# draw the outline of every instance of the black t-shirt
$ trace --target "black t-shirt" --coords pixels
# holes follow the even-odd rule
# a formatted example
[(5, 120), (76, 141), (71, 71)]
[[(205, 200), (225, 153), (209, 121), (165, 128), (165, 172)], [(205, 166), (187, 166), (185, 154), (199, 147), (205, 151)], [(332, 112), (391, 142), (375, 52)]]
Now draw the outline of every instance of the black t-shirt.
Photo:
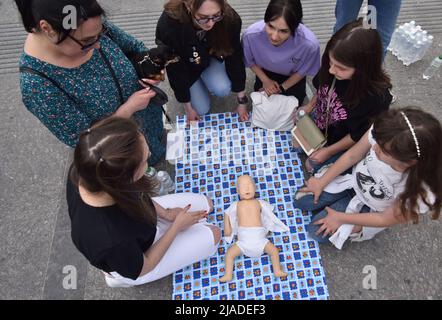
[(125, 213), (116, 205), (105, 207), (93, 207), (85, 203), (81, 198), (77, 187), (75, 187), (68, 178), (67, 185), (67, 197), (68, 209), (72, 224), (71, 231), (72, 240), (77, 248), (89, 261), (95, 267), (109, 273), (114, 271), (123, 276), (134, 280), (138, 278), (141, 272), (144, 260), (142, 255), (153, 243), (156, 233), (156, 227), (143, 222), (134, 220)]
[[(384, 94), (380, 95), (374, 95), (368, 94), (360, 100), (358, 105), (350, 107), (346, 106), (342, 101), (351, 80), (336, 80), (335, 86), (330, 103), (330, 109), (328, 119), (327, 145), (331, 145), (337, 142), (349, 134), (353, 141), (358, 142), (369, 128), (377, 116), (382, 112), (389, 109), (392, 97), (388, 89), (385, 89)], [(317, 126), (326, 134), (328, 93), (329, 85), (324, 85), (319, 88), (318, 74), (313, 80), (314, 86), (318, 89), (317, 94), (317, 100), (313, 115)]]

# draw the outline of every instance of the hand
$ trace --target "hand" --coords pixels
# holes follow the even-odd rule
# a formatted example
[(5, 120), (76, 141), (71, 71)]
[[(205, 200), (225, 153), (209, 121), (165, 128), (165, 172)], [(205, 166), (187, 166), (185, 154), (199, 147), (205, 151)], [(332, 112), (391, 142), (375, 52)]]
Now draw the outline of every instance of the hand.
[(277, 94), (280, 93), (279, 83), (273, 80), (269, 79), (263, 82), (263, 88), (267, 95), (270, 96), (273, 94)]
[(191, 105), (190, 104), (185, 106), (186, 117), (187, 119), (187, 124), (190, 124), (190, 122), (195, 121), (200, 121), (201, 119), (197, 112), (193, 109)]
[(339, 212), (329, 207), (326, 207), (327, 213), (326, 217), (315, 222), (313, 224), (318, 225), (322, 224), (322, 225), (315, 234), (320, 235), (322, 232), (324, 237), (328, 235), (330, 235), (334, 234), (339, 227), (343, 224), (340, 220), (340, 216), (345, 213)]
[(165, 219), (168, 221), (172, 222), (175, 221), (176, 217), (183, 209), (181, 208), (175, 207), (177, 208), (170, 208), (166, 209), (166, 212), (164, 218)]
[(299, 189), (300, 192), (312, 192), (314, 195), (314, 202), (316, 205), (318, 201), (320, 196), (323, 191), (324, 187), (320, 179), (314, 178), (316, 177), (311, 177), (306, 183), (305, 187)]
[(149, 84), (150, 85), (155, 85), (155, 86), (159, 84), (161, 82), (153, 79), (144, 78), (144, 79), (139, 80), (140, 85), (145, 88), (150, 88)]
[(150, 99), (156, 95), (156, 93), (150, 89), (146, 88), (135, 92), (135, 93), (131, 95), (124, 105), (132, 111), (134, 111), (132, 113), (145, 109), (148, 105), (150, 101)]
[(315, 163), (320, 164), (324, 162), (329, 159), (332, 155), (331, 153), (330, 155), (329, 149), (326, 147), (324, 147), (316, 151), (310, 155), (309, 159), (313, 160)]
[(191, 205), (189, 203), (189, 205), (182, 209), (180, 211), (177, 215), (173, 223), (174, 226), (180, 231), (184, 230), (191, 226), (195, 224), (200, 220), (206, 218), (207, 218), (208, 214), (207, 211), (202, 211), (188, 212), (189, 208), (190, 210)]
[(236, 113), (238, 113), (239, 121), (241, 122), (248, 121), (249, 119), (249, 115), (247, 109), (247, 105), (241, 104), (240, 103), (236, 109)]

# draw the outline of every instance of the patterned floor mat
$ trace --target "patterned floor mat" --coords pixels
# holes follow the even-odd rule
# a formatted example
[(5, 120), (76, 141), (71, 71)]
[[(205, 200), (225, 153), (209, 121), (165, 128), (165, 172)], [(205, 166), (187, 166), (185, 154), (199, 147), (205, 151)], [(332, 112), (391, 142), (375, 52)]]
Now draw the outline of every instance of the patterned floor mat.
[(328, 299), (328, 291), (317, 242), (309, 238), (305, 230), (310, 220), (310, 214), (304, 214), (292, 206), (292, 198), (298, 188), (303, 185), (303, 176), (298, 155), (290, 149), (290, 132), (273, 132), (252, 127), (250, 123), (240, 123), (236, 114), (227, 113), (207, 115), (197, 126), (185, 128), (185, 118), (177, 117), (178, 130), (184, 130), (185, 147), (183, 157), (176, 162), (176, 191), (201, 193), (207, 195), (214, 201), (215, 209), (209, 216), (208, 221), (223, 228), (224, 211), (233, 201), (237, 201), (236, 186), (237, 177), (243, 174), (249, 174), (254, 178), (257, 188), (257, 198), (268, 201), (275, 207), (274, 213), (290, 228), (290, 232), (280, 234), (276, 233), (270, 234), (269, 238), (280, 251), (281, 267), (289, 273), (287, 277), (278, 279), (273, 276), (270, 258), (266, 254), (254, 259), (244, 256), (236, 257), (233, 280), (228, 283), (220, 283), (218, 279), (224, 274), (224, 261), (225, 253), (229, 246), (222, 240), (215, 255), (176, 272), (173, 277), (173, 300), (186, 300), (209, 299), (215, 300), (270, 299), (278, 300), (311, 299)]

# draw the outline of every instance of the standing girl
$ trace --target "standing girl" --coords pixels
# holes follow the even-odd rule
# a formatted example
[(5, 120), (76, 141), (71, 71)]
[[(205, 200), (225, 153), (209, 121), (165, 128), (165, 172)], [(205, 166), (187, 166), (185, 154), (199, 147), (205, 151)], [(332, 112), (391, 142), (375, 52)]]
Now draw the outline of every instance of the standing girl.
[(229, 95), (231, 91), (236, 92), (238, 105), (236, 110), (242, 122), (248, 119), (247, 108), (248, 99), (244, 92), (246, 76), (243, 58), (243, 52), (240, 41), (240, 35), (242, 22), (240, 17), (230, 6), (226, 0), (170, 0), (165, 5), (165, 9), (158, 21), (156, 32), (157, 42), (161, 42), (175, 50), (182, 57), (178, 63), (170, 64), (167, 68), (167, 74), (172, 88), (178, 101), (184, 104), (188, 122), (198, 120), (210, 111), (210, 101), (209, 92), (221, 97)]
[(144, 174), (147, 168), (147, 162), (151, 154), (145, 139), (133, 120), (116, 117), (111, 117), (97, 123), (91, 128), (81, 134), (75, 152), (67, 183), (67, 195), (68, 209), (72, 224), (72, 239), (75, 245), (91, 264), (104, 272), (107, 284), (112, 287), (125, 287), (147, 283), (161, 278), (197, 261), (207, 258), (214, 253), (221, 235), (220, 228), (201, 222), (213, 208), (212, 201), (203, 195), (187, 193), (152, 197), (152, 181)]
[[(376, 119), (373, 125), (358, 143), (348, 151), (319, 178), (311, 177), (300, 191), (314, 193), (296, 200), (294, 204), (303, 210), (312, 210), (317, 212), (308, 229), (310, 235), (320, 241), (326, 241), (331, 234), (330, 240), (340, 249), (348, 236), (354, 241), (368, 240), (387, 227), (410, 221), (417, 224), (420, 214), (432, 212), (432, 219), (438, 219), (442, 204), (442, 131), (441, 125), (435, 117), (419, 109), (409, 107), (386, 112)], [(353, 166), (353, 172), (344, 176), (338, 176)]]
[(311, 30), (301, 23), (303, 15), (302, 6), (300, 0), (271, 0), (265, 12), (264, 20), (254, 23), (244, 32), (242, 40), (246, 66), (252, 69), (256, 76), (254, 91), (264, 90), (268, 95), (277, 94), (292, 95), (296, 97), (301, 105), (306, 95), (306, 75), (313, 76), (317, 74), (320, 66), (320, 44)]
[[(113, 115), (129, 118), (133, 116), (141, 122), (143, 134), (148, 138), (152, 155), (149, 161), (153, 165), (165, 155), (165, 147), (161, 142), (163, 132), (162, 111), (160, 106), (149, 104), (155, 93), (141, 86), (135, 70), (125, 54), (147, 52), (144, 44), (103, 19), (104, 11), (95, 0), (15, 0), (22, 17), (24, 28), (29, 34), (24, 45), (24, 49), (19, 62), (21, 74), (20, 83), (22, 97), (25, 107), (31, 112), (62, 142), (72, 148), (77, 144), (80, 133), (102, 118)], [(63, 13), (66, 6), (74, 7), (69, 13)], [(66, 19), (68, 14), (76, 13), (75, 19)], [(64, 25), (66, 21), (76, 20), (76, 24)]]
[(308, 113), (312, 112), (317, 125), (327, 137), (327, 145), (318, 150), (311, 155), (307, 164), (312, 164), (314, 170), (327, 163), (333, 162), (360, 139), (368, 129), (377, 115), (388, 109), (392, 98), (389, 90), (392, 86), (389, 78), (382, 68), (382, 46), (378, 31), (371, 29), (364, 29), (362, 25), (362, 19), (348, 24), (334, 34), (327, 44), (322, 60), (321, 68), (313, 83), (317, 89), (317, 93), (305, 108)]

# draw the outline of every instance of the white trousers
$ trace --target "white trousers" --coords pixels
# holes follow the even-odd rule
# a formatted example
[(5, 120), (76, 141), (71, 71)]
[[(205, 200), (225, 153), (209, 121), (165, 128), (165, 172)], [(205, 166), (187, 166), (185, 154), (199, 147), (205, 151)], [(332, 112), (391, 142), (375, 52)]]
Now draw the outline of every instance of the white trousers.
[[(106, 281), (109, 287), (127, 287), (144, 284), (150, 282), (160, 279), (198, 261), (203, 260), (215, 254), (217, 247), (214, 243), (214, 236), (212, 230), (206, 222), (200, 222), (179, 233), (173, 241), (165, 254), (153, 270), (135, 280), (123, 277), (116, 272), (110, 272), (111, 277), (106, 274)], [(184, 207), (191, 203), (190, 212), (202, 210), (209, 210), (210, 207), (207, 198), (203, 195), (188, 193), (180, 193), (151, 198), (152, 200), (164, 208), (169, 208)], [(171, 222), (158, 217), (157, 230), (154, 243), (162, 237), (171, 225)]]

